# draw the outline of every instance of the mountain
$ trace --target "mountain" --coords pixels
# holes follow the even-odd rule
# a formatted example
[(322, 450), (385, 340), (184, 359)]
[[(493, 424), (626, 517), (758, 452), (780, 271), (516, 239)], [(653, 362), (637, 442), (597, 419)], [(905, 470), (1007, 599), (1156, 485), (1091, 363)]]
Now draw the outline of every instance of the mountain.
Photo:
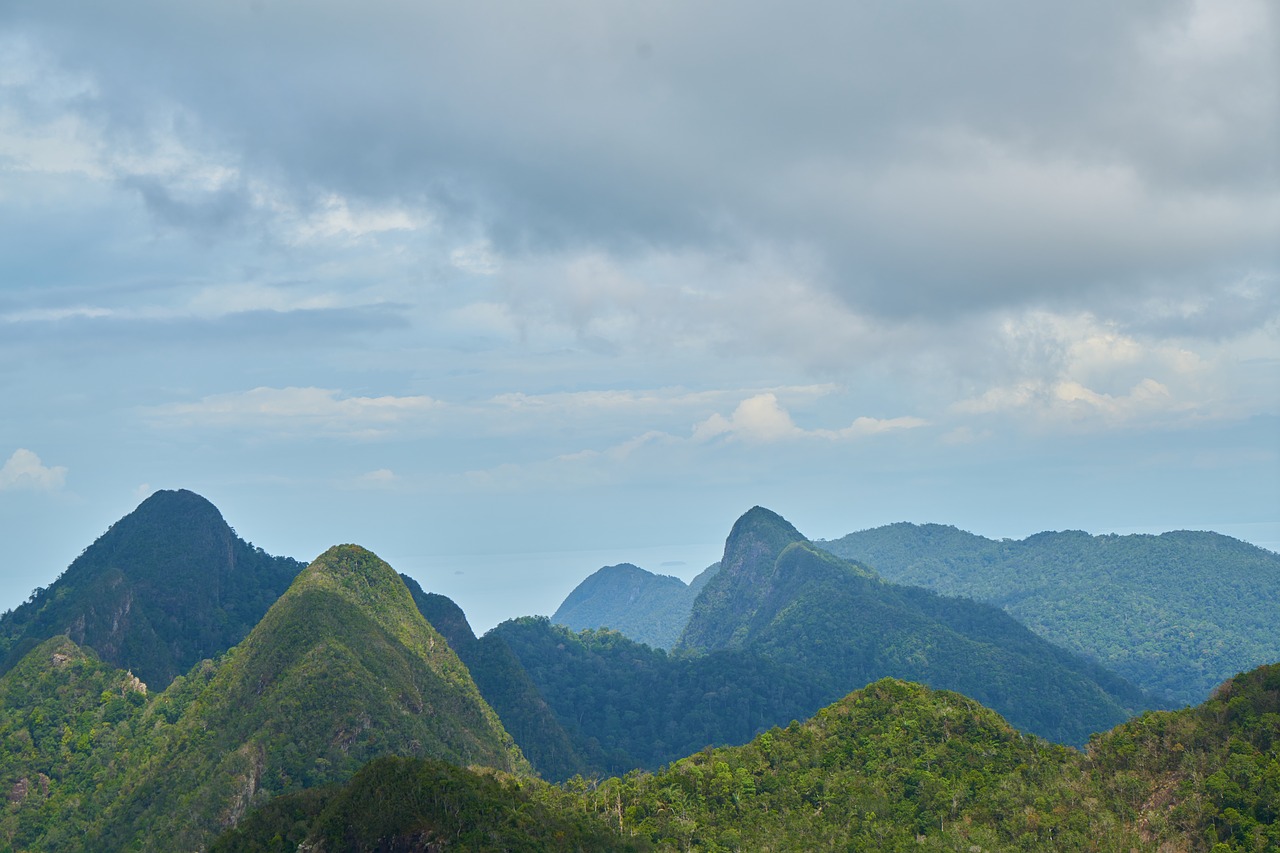
[(1061, 743), (1083, 744), (1092, 732), (1105, 730), (1150, 704), (1153, 699), (1120, 678), (1041, 639), (996, 607), (886, 582), (864, 565), (845, 561), (817, 548), (779, 515), (757, 506), (737, 520), (727, 540), (720, 571), (709, 580), (694, 603), (691, 618), (675, 651), (691, 654), (738, 648), (799, 670), (831, 700), (882, 677), (896, 677), (963, 693), (1000, 712), (1017, 727)]
[(481, 638), (476, 637), (460, 607), (446, 596), (426, 592), (412, 579), (402, 575), (417, 607), (428, 622), (439, 630), (469, 670), (481, 694), (497, 714), (535, 770), (546, 779), (563, 780), (575, 775), (589, 773), (593, 768), (586, 762), (522, 665), (501, 635), (491, 633)]
[[(578, 780), (562, 789), (529, 780), (508, 780), (505, 787), (432, 762), (380, 759), (342, 788), (278, 798), (218, 842), (217, 851), (302, 850), (448, 850), (444, 835), (469, 833), (458, 849), (601, 849), (806, 851), (811, 850), (942, 851), (1042, 850), (1129, 853), (1136, 850), (1199, 853), (1275, 850), (1280, 837), (1280, 664), (1238, 675), (1197, 708), (1145, 714), (1092, 739), (1086, 754), (1021, 734), (994, 712), (963, 696), (893, 679), (882, 679), (825, 707), (807, 721), (772, 728), (745, 745), (702, 750), (653, 773), (631, 773), (592, 784)], [(595, 833), (584, 847), (578, 831)]]
[(43, 640), (64, 633), (79, 645), (92, 647), (103, 660), (137, 675), (152, 689), (159, 690), (203, 659), (216, 657), (243, 639), (305, 566), (296, 560), (271, 556), (238, 538), (212, 503), (190, 491), (158, 491), (94, 542), (46, 589), (38, 590), (28, 602), (0, 617), (0, 672), (6, 671)]
[(1044, 532), (1020, 541), (988, 539), (947, 526), (900, 523), (850, 534), (818, 545), (836, 555), (865, 562), (890, 581), (923, 586), (945, 595), (962, 595), (996, 605), (1046, 639), (1100, 663), (1143, 688), (1167, 696), (1179, 705), (1202, 702), (1214, 687), (1241, 670), (1280, 660), (1280, 585), (1280, 555), (1216, 533), (1180, 531), (1157, 535), (1090, 535), (1081, 531)]
[(766, 732), (747, 745), (702, 751), (659, 772), (609, 780), (584, 795), (595, 813), (617, 817), (613, 825), (661, 850), (711, 849), (956, 851), (960, 850), (1183, 851), (1198, 853), (1278, 849), (1280, 837), (1280, 666), (1269, 666), (1235, 677), (1199, 708), (1148, 713), (1092, 739), (1087, 755), (1020, 735), (997, 715), (964, 697), (890, 679), (879, 681), (829, 706), (806, 722)]
[[(80, 754), (89, 782), (79, 776), (74, 793), (90, 786), (91, 794), (61, 797), (62, 774), (49, 773), (49, 799), (32, 801), (30, 813), (18, 816), (16, 836), (31, 835), (32, 847), (74, 850), (164, 850), (201, 848), (216, 831), (234, 825), (251, 807), (284, 792), (346, 780), (371, 759), (389, 754), (435, 758), (527, 773), (525, 761), (445, 639), (423, 619), (401, 579), (385, 562), (355, 545), (334, 546), (305, 569), (247, 637), (220, 660), (201, 663), (135, 712), (127, 696), (122, 728), (106, 721), (113, 691), (83, 690), (90, 703), (58, 741), (59, 756), (72, 767)], [(41, 672), (43, 645), (0, 680), (0, 694), (24, 696), (29, 720), (37, 723), (60, 704), (59, 691), (24, 689), (29, 672)], [(19, 762), (6, 768), (8, 778), (38, 778), (39, 765)], [(49, 835), (77, 822), (85, 825), (72, 842), (53, 845)], [(39, 812), (49, 800), (63, 805)], [(58, 652), (90, 660), (89, 653)]]
[(551, 617), (553, 623), (564, 625), (576, 631), (592, 628), (609, 628), (655, 648), (668, 649), (675, 645), (688, 621), (694, 600), (711, 575), (717, 570), (718, 564), (708, 567), (688, 585), (676, 577), (654, 574), (630, 563), (601, 568), (578, 585), (567, 597)]
[(806, 672), (750, 652), (726, 650), (704, 655), (674, 656), (606, 629), (574, 632), (543, 617), (524, 617), (504, 622), (487, 633), (483, 641), (499, 640), (513, 652), (567, 735), (576, 754), (593, 775), (619, 774), (638, 767), (655, 768), (709, 745), (744, 742), (770, 726), (809, 715), (826, 700), (825, 689), (811, 682)]

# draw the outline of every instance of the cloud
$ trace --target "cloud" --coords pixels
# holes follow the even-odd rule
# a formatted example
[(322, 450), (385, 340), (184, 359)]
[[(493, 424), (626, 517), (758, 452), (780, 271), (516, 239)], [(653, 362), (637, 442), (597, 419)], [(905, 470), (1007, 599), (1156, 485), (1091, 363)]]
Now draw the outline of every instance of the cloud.
[(401, 478), (388, 468), (382, 468), (364, 473), (348, 482), (348, 487), (356, 489), (383, 490), (394, 488), (400, 484)]
[(24, 448), (18, 448), (0, 468), (0, 491), (11, 490), (43, 491), (47, 492), (58, 491), (64, 486), (68, 469), (61, 466), (45, 466), (37, 454)]
[(337, 390), (314, 387), (291, 387), (279, 388), (259, 387), (246, 392), (209, 395), (194, 403), (174, 403), (148, 408), (145, 413), (155, 423), (162, 426), (249, 429), (267, 430), (282, 435), (314, 434), (367, 438), (379, 437), (398, 425), (420, 418), (442, 404), (428, 396), (344, 396)]
[(692, 437), (694, 441), (703, 442), (722, 437), (732, 438), (751, 443), (771, 443), (790, 439), (819, 438), (829, 440), (849, 440), (897, 430), (914, 429), (927, 425), (927, 421), (918, 417), (906, 416), (887, 419), (859, 417), (847, 426), (839, 429), (802, 429), (794, 423), (789, 413), (779, 405), (776, 395), (772, 393), (763, 393), (742, 401), (728, 418), (717, 413), (694, 427)]
[[(13, 75), (11, 89), (32, 93), (97, 134), (109, 174), (150, 176), (137, 186), (159, 216), (214, 235), (237, 217), (271, 217), (274, 204), (315, 211), (315, 235), (372, 233), (425, 220), (472, 235), (453, 265), (489, 275), (493, 256), (599, 251), (620, 260), (648, 250), (738, 254), (753, 246), (804, 247), (823, 271), (822, 284), (861, 311), (891, 316), (947, 316), (977, 307), (1019, 307), (1052, 299), (1074, 308), (1105, 290), (1138, 300), (1155, 287), (1194, 293), (1201, 275), (1241, 267), (1274, 268), (1277, 225), (1274, 14), (1266, 0), (1120, 4), (1088, 2), (1032, 11), (1011, 0), (989, 0), (935, 12), (930, 27), (909, 7), (812, 1), (796, 6), (654, 3), (644, 7), (557, 0), (550, 7), (504, 2), (480, 8), (392, 2), (317, 8), (292, 0), (235, 8), (209, 0), (175, 6), (137, 0), (102, 11), (89, 4), (19, 4), (7, 16), (15, 41), (54, 76), (77, 81), (77, 97), (59, 95), (33, 74)], [(194, 166), (229, 178), (219, 188), (184, 196), (176, 182)], [(370, 228), (340, 214), (361, 204), (397, 215)]]

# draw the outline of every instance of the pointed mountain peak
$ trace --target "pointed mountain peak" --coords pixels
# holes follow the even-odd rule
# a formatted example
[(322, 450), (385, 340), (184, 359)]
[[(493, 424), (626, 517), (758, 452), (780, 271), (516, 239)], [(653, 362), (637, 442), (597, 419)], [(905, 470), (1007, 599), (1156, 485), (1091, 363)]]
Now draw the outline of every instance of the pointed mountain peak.
[(686, 649), (707, 650), (732, 646), (738, 642), (744, 621), (754, 612), (768, 591), (778, 558), (794, 543), (807, 543), (805, 537), (780, 515), (757, 505), (739, 518), (728, 536), (719, 570), (702, 588), (693, 604), (691, 617), (678, 644)]
[(756, 506), (739, 518), (727, 538), (719, 575), (722, 579), (739, 578), (746, 581), (761, 581), (772, 573), (773, 564), (785, 549), (794, 543), (807, 541), (801, 533), (781, 516), (767, 509)]

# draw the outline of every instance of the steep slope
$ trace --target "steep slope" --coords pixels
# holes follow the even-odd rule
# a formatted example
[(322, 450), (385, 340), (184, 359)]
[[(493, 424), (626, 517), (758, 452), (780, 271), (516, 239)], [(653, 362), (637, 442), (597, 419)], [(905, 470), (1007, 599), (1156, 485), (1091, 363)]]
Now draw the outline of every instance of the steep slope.
[(441, 758), (460, 765), (480, 764), (510, 771), (528, 767), (493, 712), (481, 698), (465, 667), (442, 637), (421, 617), (400, 577), (382, 560), (355, 545), (332, 547), (304, 570), (248, 637), (219, 663), (204, 665), (178, 681), (156, 702), (155, 716), (172, 723), (152, 747), (153, 754), (127, 780), (124, 794), (105, 811), (100, 830), (85, 839), (85, 849), (198, 849), (214, 831), (235, 824), (250, 806), (281, 792), (346, 779), (371, 758), (388, 754)]
[(823, 703), (887, 675), (965, 693), (998, 711), (1018, 727), (1062, 743), (1083, 744), (1091, 733), (1109, 728), (1150, 703), (1149, 697), (1119, 678), (1042, 640), (994, 607), (887, 583), (866, 567), (840, 559), (815, 547), (781, 517), (757, 506), (737, 521), (726, 543), (722, 569), (702, 590), (677, 650), (703, 653), (725, 648), (749, 651), (798, 668), (826, 693)]
[(424, 592), (414, 579), (402, 576), (419, 610), (429, 623), (440, 631), (469, 670), (482, 696), (494, 710), (536, 771), (548, 780), (562, 780), (590, 771), (561, 724), (507, 643), (496, 633), (477, 639), (462, 610), (447, 596)]
[(1280, 659), (1280, 610), (1273, 605), (1280, 597), (1280, 555), (1219, 534), (1181, 531), (1158, 535), (1093, 536), (1077, 531), (1038, 534), (1021, 541), (994, 541), (950, 527), (901, 523), (855, 533), (819, 545), (832, 553), (869, 564), (890, 581), (923, 586), (943, 594), (967, 596), (999, 606), (1042, 637), (1103, 664), (1134, 683), (1188, 705), (1202, 701), (1216, 685), (1237, 672)]
[(9, 669), (32, 648), (51, 636), (66, 634), (79, 644), (92, 647), (105, 662), (130, 670), (156, 691), (203, 659), (218, 656), (245, 637), (304, 566), (298, 561), (270, 556), (239, 539), (210, 502), (186, 490), (156, 492), (86, 549), (55, 582), (0, 619), (0, 671)]
[(577, 631), (590, 628), (609, 628), (655, 648), (669, 649), (675, 644), (688, 621), (698, 589), (675, 577), (654, 574), (631, 564), (621, 564), (601, 568), (578, 585), (567, 597), (551, 617), (551, 621)]

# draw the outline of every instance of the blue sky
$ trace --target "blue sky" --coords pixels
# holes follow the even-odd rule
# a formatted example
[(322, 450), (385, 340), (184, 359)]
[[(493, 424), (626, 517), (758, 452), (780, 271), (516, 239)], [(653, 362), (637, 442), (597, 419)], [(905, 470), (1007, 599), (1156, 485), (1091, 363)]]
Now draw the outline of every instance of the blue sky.
[(308, 560), (335, 542), (357, 541), (461, 604), (481, 630), (508, 616), (549, 611), (591, 570), (622, 559), (689, 578), (714, 557), (735, 517), (760, 503), (819, 538), (900, 520), (946, 522), (992, 537), (1068, 528), (1110, 532), (1210, 529), (1280, 548), (1280, 22), (1266, 0), (1061, 4), (606, 2), (353, 3), (280, 0), (90, 3), (13, 0), (0, 9), (0, 533), (7, 544), (0, 607), (13, 607), (155, 488), (189, 488), (211, 499), (241, 534), (270, 551)]

